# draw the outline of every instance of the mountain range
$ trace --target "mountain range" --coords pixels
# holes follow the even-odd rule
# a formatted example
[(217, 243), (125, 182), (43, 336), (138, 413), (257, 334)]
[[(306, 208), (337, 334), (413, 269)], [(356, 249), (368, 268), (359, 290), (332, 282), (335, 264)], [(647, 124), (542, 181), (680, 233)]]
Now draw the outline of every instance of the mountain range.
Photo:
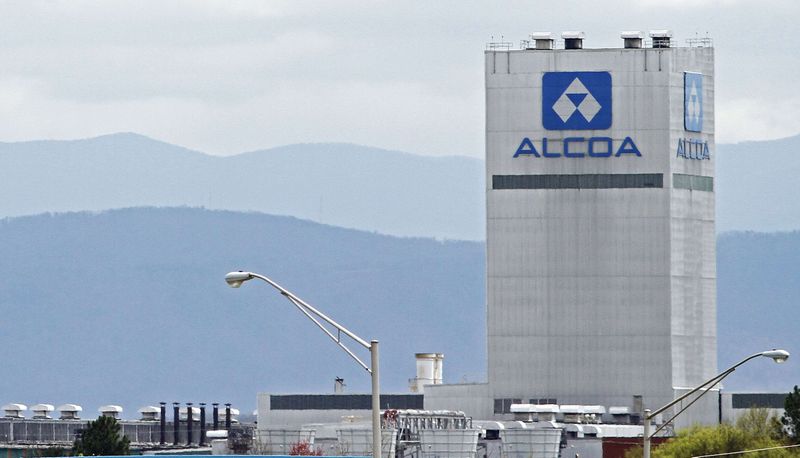
[[(186, 206), (287, 215), (327, 224), (394, 235), (466, 240), (485, 240), (485, 176), (483, 160), (456, 156), (435, 158), (350, 144), (298, 144), (224, 157), (212, 156), (135, 134), (125, 133), (80, 140), (0, 143), (0, 194), (9, 198), (0, 200), (0, 217), (30, 215), (46, 212), (89, 211), (142, 206)], [(716, 152), (717, 231), (750, 230), (764, 232), (800, 229), (800, 200), (794, 198), (793, 184), (800, 171), (800, 136), (776, 140), (717, 145)]]
[(426, 236), (452, 239), (479, 240), (484, 238), (484, 174), (482, 161), (463, 157), (434, 158), (349, 144), (300, 144), (226, 157), (211, 156), (134, 134), (114, 134), (85, 140), (0, 143), (0, 195), (15, 197), (0, 200), (0, 216), (17, 216), (51, 212), (98, 210), (143, 206), (188, 206), (287, 215), (334, 225), (402, 236)]

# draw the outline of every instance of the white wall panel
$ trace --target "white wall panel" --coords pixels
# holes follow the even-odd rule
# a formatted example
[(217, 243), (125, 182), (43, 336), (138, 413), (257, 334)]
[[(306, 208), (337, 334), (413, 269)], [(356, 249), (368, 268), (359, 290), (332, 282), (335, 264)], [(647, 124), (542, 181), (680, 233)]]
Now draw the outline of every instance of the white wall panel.
[[(708, 141), (713, 149), (713, 50), (705, 48), (631, 49), (487, 52), (487, 230), (489, 391), (492, 397), (556, 397), (561, 402), (631, 405), (633, 395), (642, 395), (651, 407), (674, 396), (674, 387), (695, 385), (716, 371), (714, 204), (714, 192), (672, 189), (673, 172), (713, 177), (713, 161), (676, 158), (679, 138)], [(542, 77), (549, 71), (609, 71), (612, 79), (612, 126), (605, 131), (545, 131), (542, 121)], [(663, 188), (492, 190), (492, 175), (636, 174), (663, 173)], [(561, 151), (560, 138), (600, 136), (614, 138), (616, 144), (630, 136), (642, 153), (642, 157), (576, 158), (512, 157), (523, 138), (530, 138), (540, 154), (543, 137), (549, 140), (550, 151)], [(684, 131), (684, 71), (703, 73), (704, 133), (692, 133)]]

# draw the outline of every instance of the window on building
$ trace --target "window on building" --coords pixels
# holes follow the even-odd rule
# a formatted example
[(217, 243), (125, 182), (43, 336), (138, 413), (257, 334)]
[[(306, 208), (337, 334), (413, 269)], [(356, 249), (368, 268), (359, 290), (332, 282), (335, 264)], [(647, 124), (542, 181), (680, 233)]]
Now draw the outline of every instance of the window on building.
[(513, 398), (502, 398), (500, 399), (494, 399), (494, 414), (507, 414), (512, 412), (510, 408), (512, 404), (521, 404), (523, 399)]

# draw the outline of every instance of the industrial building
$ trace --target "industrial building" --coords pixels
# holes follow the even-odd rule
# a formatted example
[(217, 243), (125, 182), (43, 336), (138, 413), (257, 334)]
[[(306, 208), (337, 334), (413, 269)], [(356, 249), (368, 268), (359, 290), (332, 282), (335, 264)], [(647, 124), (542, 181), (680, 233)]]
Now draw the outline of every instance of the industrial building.
[[(626, 448), (641, 442), (643, 409), (662, 406), (717, 374), (714, 160), (714, 50), (709, 39), (691, 40), (683, 46), (675, 42), (669, 30), (622, 32), (618, 48), (593, 48), (582, 32), (535, 32), (517, 48), (508, 43), (490, 43), (485, 51), (487, 256), (487, 382), (467, 384), (443, 384), (443, 354), (417, 353), (417, 376), (409, 381), (411, 394), (380, 394), (386, 456), (559, 456), (604, 457), (622, 456)], [(328, 455), (370, 453), (370, 395), (345, 393), (342, 379), (335, 380), (333, 394), (258, 394), (258, 422), (252, 445), (259, 453), (285, 453), (292, 443), (307, 441)], [(717, 386), (677, 420), (675, 427), (734, 420), (748, 407), (763, 406), (779, 411), (785, 395), (719, 393)], [(162, 425), (160, 442), (178, 441), (179, 433), (165, 439)]]
[[(511, 418), (510, 406), (521, 403), (587, 405), (621, 408), (636, 416), (645, 407), (658, 407), (716, 374), (716, 295), (714, 185), (714, 51), (707, 39), (676, 46), (669, 31), (651, 31), (647, 40), (642, 32), (623, 32), (618, 48), (590, 49), (582, 32), (563, 32), (561, 46), (553, 33), (536, 33), (517, 50), (496, 43), (485, 51), (486, 127), (487, 286), (488, 384), (442, 385), (425, 389), (425, 407), (435, 409), (456, 406), (476, 418)], [(682, 418), (684, 424), (718, 422), (718, 396), (707, 396)]]
[[(643, 409), (660, 407), (717, 374), (714, 161), (714, 51), (708, 38), (677, 44), (668, 30), (621, 33), (619, 47), (593, 49), (582, 32), (534, 33), (517, 48), (509, 43), (490, 43), (485, 51), (486, 129), (487, 286), (488, 379), (485, 383), (442, 384), (441, 361), (418, 363), (418, 380), (438, 370), (435, 382), (411, 382), (412, 392), (422, 394), (424, 410), (407, 407), (410, 416), (463, 415), (478, 429), (478, 441), (455, 428), (451, 433), (477, 448), (463, 456), (524, 453), (535, 456), (558, 456), (550, 447), (556, 430), (561, 438), (559, 449), (582, 456), (622, 456), (626, 448), (641, 441)], [(361, 409), (338, 409), (330, 398), (292, 397), (263, 393), (259, 394), (259, 435), (292, 425), (322, 431), (336, 427), (336, 417), (352, 422), (366, 422), (370, 410), (362, 399)], [(710, 424), (735, 417), (736, 401), (720, 397), (717, 387), (677, 420), (676, 428), (698, 422)], [(398, 447), (428, 456), (420, 434), (409, 441), (398, 431)], [(314, 417), (328, 423), (314, 426)], [(328, 441), (339, 436), (325, 432)]]
[[(135, 419), (122, 419), (123, 407), (118, 405), (104, 405), (97, 409), (98, 415), (115, 418), (119, 421), (120, 432), (130, 440), (131, 447), (135, 452), (150, 453), (164, 452), (184, 454), (199, 450), (206, 453), (212, 442), (206, 434), (217, 430), (232, 431), (243, 431), (252, 436), (253, 425), (243, 425), (239, 423), (239, 410), (226, 403), (221, 409), (219, 403), (213, 403), (210, 418), (206, 417), (206, 403), (186, 403), (185, 407), (176, 402), (170, 410), (163, 401), (159, 406), (144, 406), (138, 410), (139, 417)], [(40, 451), (47, 448), (62, 449), (70, 448), (87, 427), (89, 422), (97, 418), (94, 414), (83, 415), (83, 406), (67, 403), (56, 407), (52, 404), (40, 403), (29, 407), (20, 403), (10, 403), (3, 406), (0, 421), (0, 452), (11, 458), (22, 458), (30, 456), (39, 456)], [(168, 420), (167, 411), (172, 410), (172, 419)]]

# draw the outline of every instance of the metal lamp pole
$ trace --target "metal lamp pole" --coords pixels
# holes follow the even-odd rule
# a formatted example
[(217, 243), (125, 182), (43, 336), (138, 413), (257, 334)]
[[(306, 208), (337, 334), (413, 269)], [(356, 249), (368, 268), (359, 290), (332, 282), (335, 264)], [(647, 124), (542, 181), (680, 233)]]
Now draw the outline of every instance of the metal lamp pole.
[[(371, 396), (372, 420), (372, 452), (373, 458), (381, 458), (380, 392), (379, 381), (379, 340), (366, 341), (344, 327), (267, 277), (256, 273), (239, 271), (229, 273), (224, 277), (229, 286), (237, 288), (247, 281), (256, 278), (264, 281), (280, 292), (284, 297), (313, 322), (364, 369), (371, 374), (372, 392)], [(358, 344), (370, 351), (371, 367), (367, 365), (350, 350), (341, 340), (342, 334), (350, 338)], [(336, 335), (323, 325), (320, 320), (324, 321), (336, 329)]]
[[(744, 359), (712, 378), (662, 407), (651, 413), (649, 409), (644, 409), (643, 452), (643, 458), (650, 458), (651, 444), (651, 438), (653, 437), (705, 394), (712, 387), (736, 370), (736, 368), (749, 361), (760, 356), (772, 358), (777, 363), (783, 363), (789, 358), (790, 354), (784, 350), (772, 349), (774, 350), (765, 351), (754, 354)], [(650, 421), (658, 415), (697, 392), (701, 393), (660, 426), (651, 434), (650, 431)]]

